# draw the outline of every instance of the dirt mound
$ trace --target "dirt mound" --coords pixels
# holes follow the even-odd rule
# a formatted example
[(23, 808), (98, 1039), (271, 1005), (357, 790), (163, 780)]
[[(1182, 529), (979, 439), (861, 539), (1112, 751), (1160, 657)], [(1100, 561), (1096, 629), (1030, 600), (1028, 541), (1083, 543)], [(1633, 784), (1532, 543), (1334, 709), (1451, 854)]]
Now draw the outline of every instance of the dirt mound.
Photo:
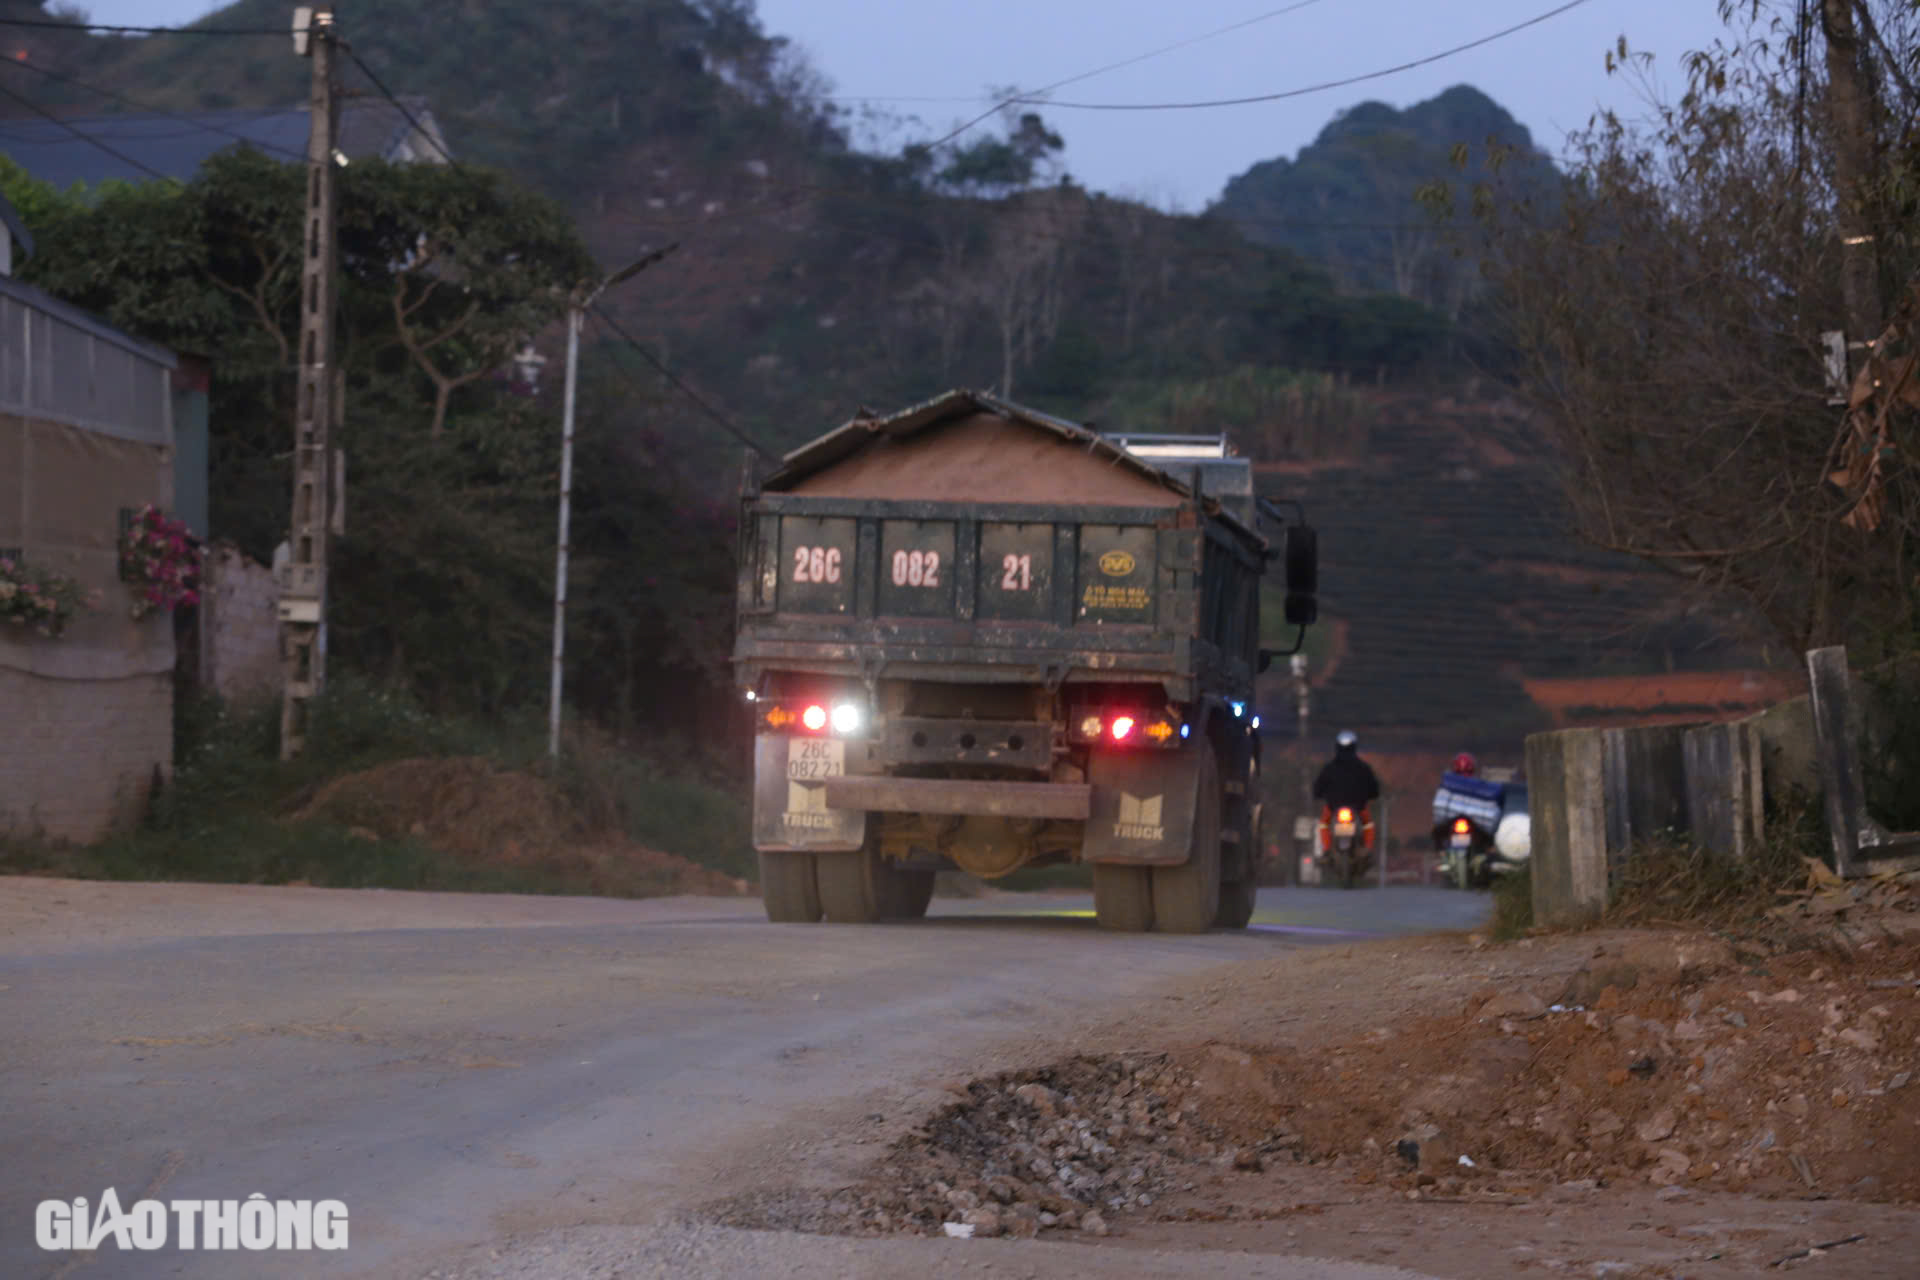
[(1275, 1161), (1316, 1165), (1360, 1185), (1390, 1186), (1416, 1197), (1462, 1197), (1509, 1203), (1561, 1184), (1580, 1192), (1611, 1185), (1714, 1188), (1759, 1195), (1920, 1202), (1920, 1164), (1911, 1159), (1920, 1099), (1920, 943), (1872, 944), (1846, 964), (1816, 952), (1742, 959), (1716, 939), (1670, 935), (1597, 951), (1579, 971), (1542, 987), (1485, 989), (1452, 1014), (1422, 1018), (1317, 1052), (1208, 1044), (1159, 1055), (1089, 1058), (982, 1079), (890, 1150), (866, 1180), (823, 1201), (738, 1202), (721, 1215), (733, 1223), (868, 1234), (894, 1231), (1026, 1234), (1077, 1227), (1103, 1234), (1111, 1218), (1215, 1213), (1184, 1194), (1223, 1171), (1259, 1172)]
[(551, 872), (587, 886), (588, 891), (632, 895), (685, 893), (731, 895), (749, 892), (747, 883), (672, 854), (650, 849), (582, 820), (556, 785), (533, 774), (503, 769), (483, 758), (407, 758), (330, 781), (292, 816), (297, 819), (335, 822), (369, 838), (390, 839), (413, 837), (446, 854), (473, 864)]

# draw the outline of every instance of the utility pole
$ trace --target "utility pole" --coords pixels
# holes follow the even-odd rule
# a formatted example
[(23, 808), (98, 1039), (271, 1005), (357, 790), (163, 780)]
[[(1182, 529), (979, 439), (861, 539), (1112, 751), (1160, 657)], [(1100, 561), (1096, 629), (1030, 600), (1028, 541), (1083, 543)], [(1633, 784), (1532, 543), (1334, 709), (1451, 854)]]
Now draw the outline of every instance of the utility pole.
[(1297, 746), (1299, 762), (1299, 778), (1302, 794), (1302, 808), (1295, 824), (1295, 847), (1293, 864), (1286, 882), (1296, 886), (1301, 883), (1301, 833), (1304, 828), (1307, 851), (1317, 854), (1318, 814), (1314, 811), (1312, 757), (1310, 753), (1309, 734), (1311, 687), (1308, 675), (1308, 657), (1303, 652), (1291, 656), (1290, 667), (1296, 699), (1298, 729)]
[(563, 662), (570, 526), (570, 510), (579, 336), (586, 303), (575, 297), (568, 309), (568, 344), (566, 357), (559, 515), (550, 688), (549, 757), (557, 762), (560, 746)]
[(1820, 0), (1828, 85), (1828, 104), (1835, 142), (1836, 219), (1842, 242), (1842, 283), (1850, 349), (1866, 351), (1881, 335), (1883, 321), (1878, 291), (1878, 261), (1870, 187), (1874, 180), (1873, 91), (1864, 74), (1854, 12), (1855, 0)]
[(570, 508), (579, 339), (585, 313), (605, 291), (665, 258), (677, 249), (678, 242), (648, 254), (588, 288), (581, 285), (568, 298), (568, 340), (563, 408), (563, 430), (552, 650), (550, 678), (549, 757), (557, 762), (560, 750), (566, 603), (569, 570)]
[(297, 7), (292, 25), (296, 53), (312, 60), (312, 79), (299, 337), (290, 556), (280, 587), (279, 612), (283, 669), (281, 759), (292, 759), (306, 743), (312, 701), (324, 686), (328, 547), (332, 510), (330, 428), (337, 410), (338, 385), (333, 365), (336, 244), (334, 178), (337, 124), (332, 4)]

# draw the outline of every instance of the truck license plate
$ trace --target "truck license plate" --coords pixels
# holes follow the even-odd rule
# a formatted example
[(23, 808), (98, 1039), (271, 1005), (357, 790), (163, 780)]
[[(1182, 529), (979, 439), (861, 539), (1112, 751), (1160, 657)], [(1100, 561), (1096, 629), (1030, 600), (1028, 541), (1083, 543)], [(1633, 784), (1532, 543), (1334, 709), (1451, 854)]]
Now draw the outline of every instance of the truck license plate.
[(790, 742), (787, 775), (791, 781), (815, 781), (844, 775), (845, 742), (837, 740), (795, 739)]

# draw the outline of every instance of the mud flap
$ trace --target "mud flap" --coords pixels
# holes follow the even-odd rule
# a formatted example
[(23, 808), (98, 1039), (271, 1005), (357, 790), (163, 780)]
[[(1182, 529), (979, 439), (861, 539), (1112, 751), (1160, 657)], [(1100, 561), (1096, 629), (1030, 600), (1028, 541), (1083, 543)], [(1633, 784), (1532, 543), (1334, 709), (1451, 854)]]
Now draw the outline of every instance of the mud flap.
[(1147, 750), (1096, 753), (1089, 762), (1088, 780), (1092, 785), (1091, 813), (1085, 828), (1081, 857), (1088, 862), (1170, 867), (1188, 861), (1195, 815), (1200, 752), (1189, 747), (1177, 751)]
[[(865, 812), (829, 809), (826, 804), (825, 778), (844, 774), (846, 743), (832, 740), (796, 739), (772, 733), (756, 736), (753, 821), (754, 846), (760, 852), (803, 851), (851, 851), (863, 847), (867, 817)], [(809, 758), (793, 759), (791, 748), (796, 742), (815, 753)]]

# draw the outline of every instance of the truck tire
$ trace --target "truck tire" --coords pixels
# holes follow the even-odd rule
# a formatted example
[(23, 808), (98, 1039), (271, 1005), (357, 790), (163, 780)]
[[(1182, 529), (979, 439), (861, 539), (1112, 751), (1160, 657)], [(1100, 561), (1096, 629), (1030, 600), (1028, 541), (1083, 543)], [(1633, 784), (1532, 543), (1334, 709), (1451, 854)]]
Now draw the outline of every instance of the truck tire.
[(819, 898), (825, 918), (832, 923), (865, 924), (887, 919), (915, 919), (924, 917), (931, 898), (933, 872), (906, 871), (880, 854), (876, 840), (870, 836), (864, 848), (855, 852), (815, 854)]
[(1197, 792), (1189, 858), (1181, 866), (1152, 868), (1153, 923), (1157, 931), (1173, 933), (1203, 933), (1212, 928), (1221, 910), (1221, 805), (1223, 794), (1213, 744), (1203, 738), (1194, 750), (1200, 751)]
[(1220, 906), (1214, 923), (1217, 928), (1246, 929), (1254, 912), (1262, 862), (1263, 844), (1262, 806), (1254, 805), (1251, 810), (1246, 829), (1248, 842), (1243, 852), (1240, 876), (1221, 885)]
[(1101, 928), (1123, 932), (1144, 932), (1151, 928), (1153, 921), (1152, 888), (1149, 868), (1095, 863), (1092, 869), (1092, 882), (1096, 921)]
[(762, 852), (758, 855), (763, 903), (769, 922), (813, 924), (821, 918), (822, 910), (816, 879), (815, 854), (784, 852)]
[(1214, 927), (1232, 929), (1245, 929), (1251, 921), (1255, 906), (1255, 889), (1242, 880), (1221, 886), (1220, 903)]

